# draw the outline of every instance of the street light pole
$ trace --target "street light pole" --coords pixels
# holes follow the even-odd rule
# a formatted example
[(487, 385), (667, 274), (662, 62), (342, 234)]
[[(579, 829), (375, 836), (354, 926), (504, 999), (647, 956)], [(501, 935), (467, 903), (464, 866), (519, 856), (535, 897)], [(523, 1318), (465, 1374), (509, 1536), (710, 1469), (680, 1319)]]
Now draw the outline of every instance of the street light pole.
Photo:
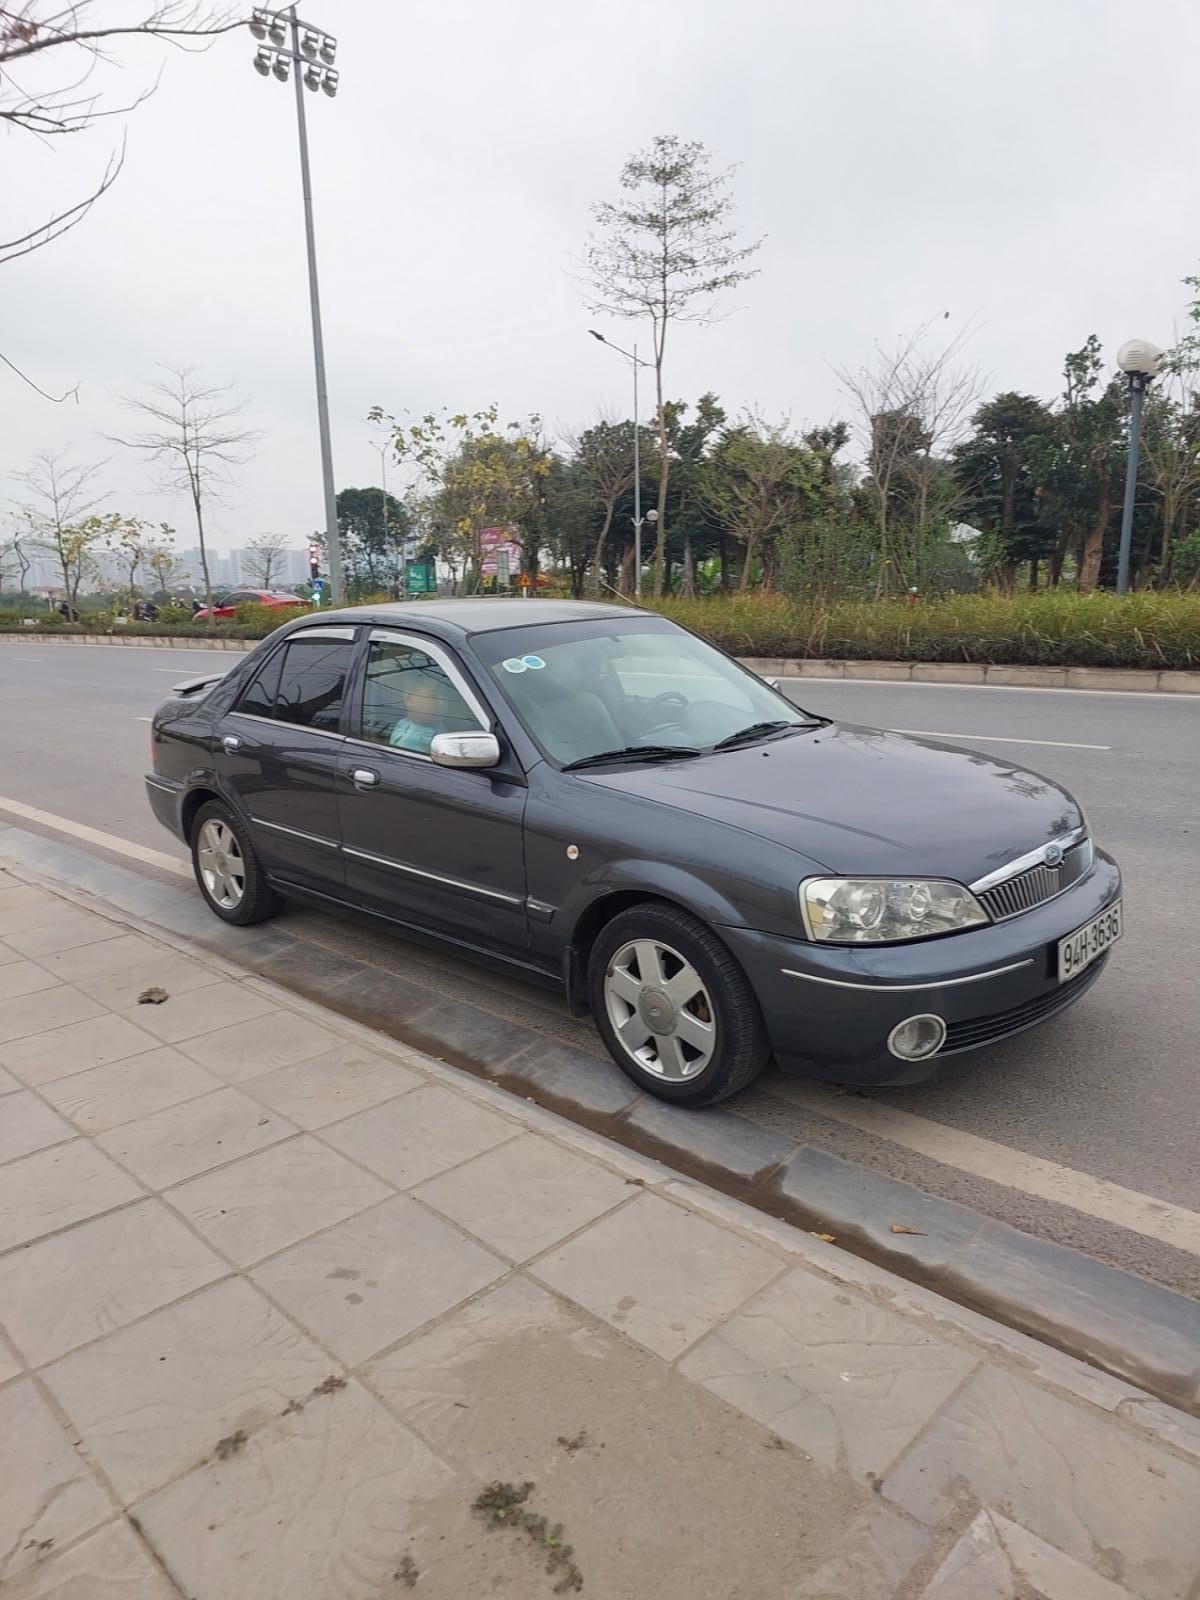
[[(322, 30), (299, 21), (294, 4), (286, 12), (254, 7), (249, 25), (254, 37), (271, 41), (258, 50), (254, 65), (263, 77), (272, 74), (284, 82), (290, 74), (294, 79), (305, 226), (312, 333), (331, 601), (336, 604), (344, 603), (346, 595), (337, 516), (319, 292), (304, 92), (320, 88), (332, 98), (338, 90), (338, 73), (331, 68), (336, 54), (336, 39)], [(285, 20), (291, 36), (291, 50), (283, 49)]]
[(1128, 379), (1131, 403), (1130, 434), (1119, 549), (1117, 591), (1120, 596), (1126, 594), (1128, 589), (1133, 517), (1137, 482), (1144, 397), (1162, 359), (1162, 352), (1148, 341), (1135, 339), (1126, 342), (1118, 352), (1117, 363)]
[[(634, 497), (635, 505), (633, 518), (635, 557), (635, 598), (640, 601), (642, 589), (642, 531), (644, 520), (641, 511), (640, 443), (638, 374), (641, 367), (651, 365), (638, 358), (636, 341), (631, 352), (618, 347), (596, 330), (588, 329), (591, 336), (631, 362), (633, 378), (634, 472)], [(656, 521), (658, 516), (656, 511), (649, 513), (649, 520)]]

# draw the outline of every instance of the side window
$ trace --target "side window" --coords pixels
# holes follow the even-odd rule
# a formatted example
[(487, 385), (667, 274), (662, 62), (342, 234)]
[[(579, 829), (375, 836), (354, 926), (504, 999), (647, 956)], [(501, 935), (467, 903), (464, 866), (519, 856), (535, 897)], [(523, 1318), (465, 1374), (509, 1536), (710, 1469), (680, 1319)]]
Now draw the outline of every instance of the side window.
[(284, 651), (276, 650), (270, 658), (259, 670), (241, 694), (234, 708), (236, 712), (268, 718), (272, 717)]
[(299, 637), (291, 639), (284, 649), (273, 714), (275, 720), (329, 732), (338, 732), (345, 681), (350, 665), (353, 646), (351, 641), (326, 637)]
[(363, 692), (361, 737), (368, 740), (415, 753), (427, 754), (435, 734), (479, 730), (483, 725), (439, 661), (419, 646), (398, 641), (371, 640)]

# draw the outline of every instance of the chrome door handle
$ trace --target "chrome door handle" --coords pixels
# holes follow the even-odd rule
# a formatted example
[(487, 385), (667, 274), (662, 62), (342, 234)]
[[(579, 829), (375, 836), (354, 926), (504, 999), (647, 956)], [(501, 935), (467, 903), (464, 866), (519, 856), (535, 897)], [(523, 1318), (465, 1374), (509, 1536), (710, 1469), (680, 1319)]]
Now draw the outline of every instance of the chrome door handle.
[(356, 788), (362, 789), (376, 787), (379, 782), (379, 773), (371, 769), (358, 768), (352, 770), (350, 774), (351, 779)]
[(228, 752), (232, 752), (238, 750), (241, 746), (242, 741), (238, 736), (230, 734), (223, 736), (221, 743), (224, 749)]

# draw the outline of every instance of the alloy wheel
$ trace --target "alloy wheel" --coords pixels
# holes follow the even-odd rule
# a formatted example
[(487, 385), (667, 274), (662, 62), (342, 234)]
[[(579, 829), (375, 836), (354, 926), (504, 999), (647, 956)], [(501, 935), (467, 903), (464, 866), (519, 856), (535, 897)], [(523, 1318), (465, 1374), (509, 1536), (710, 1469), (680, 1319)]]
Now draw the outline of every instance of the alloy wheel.
[(717, 1044), (715, 1010), (698, 970), (674, 949), (654, 939), (636, 939), (620, 947), (610, 959), (604, 978), (604, 998), (609, 1020), (618, 1040), (636, 1065), (655, 1076), (673, 1082), (693, 1081), (708, 1066)]
[(233, 910), (243, 901), (246, 885), (246, 866), (237, 837), (227, 823), (212, 816), (202, 824), (197, 843), (197, 859), (201, 877), (211, 900), (222, 910)]

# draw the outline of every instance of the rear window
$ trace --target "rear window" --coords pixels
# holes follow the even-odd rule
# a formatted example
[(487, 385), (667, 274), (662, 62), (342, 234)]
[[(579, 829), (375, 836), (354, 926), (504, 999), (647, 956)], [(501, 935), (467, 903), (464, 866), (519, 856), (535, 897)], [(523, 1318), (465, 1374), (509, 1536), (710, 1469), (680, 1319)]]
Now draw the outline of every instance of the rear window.
[(277, 650), (256, 674), (237, 702), (235, 709), (245, 714), (270, 718), (272, 714), (279, 681), (283, 655), (282, 651)]

